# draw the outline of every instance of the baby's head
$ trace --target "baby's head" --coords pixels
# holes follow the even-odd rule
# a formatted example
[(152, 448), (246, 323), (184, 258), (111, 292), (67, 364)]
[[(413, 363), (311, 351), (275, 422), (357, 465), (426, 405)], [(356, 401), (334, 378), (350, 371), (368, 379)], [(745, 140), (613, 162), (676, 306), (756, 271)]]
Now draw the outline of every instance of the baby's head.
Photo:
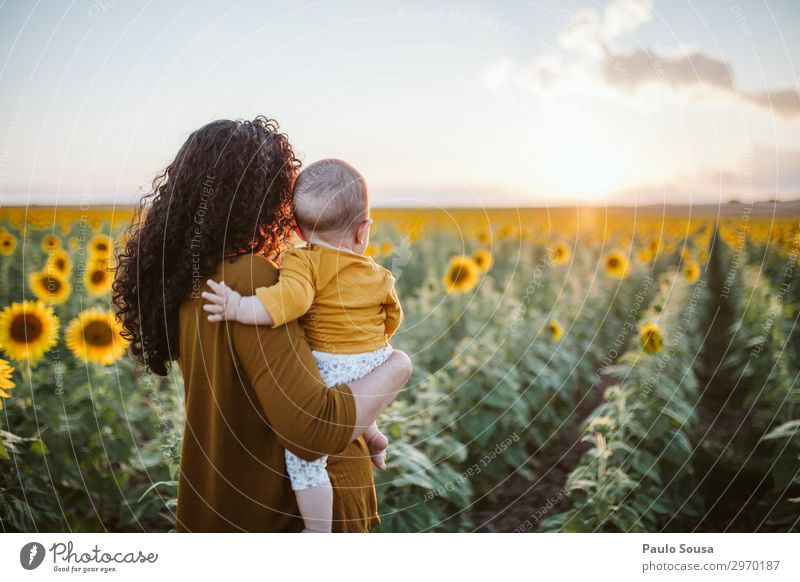
[(295, 219), (304, 237), (309, 240), (312, 236), (334, 245), (347, 247), (358, 253), (363, 253), (368, 243), (371, 222), (369, 212), (369, 197), (365, 179), (353, 166), (341, 160), (335, 159), (323, 159), (310, 165), (299, 174), (295, 183), (293, 204)]

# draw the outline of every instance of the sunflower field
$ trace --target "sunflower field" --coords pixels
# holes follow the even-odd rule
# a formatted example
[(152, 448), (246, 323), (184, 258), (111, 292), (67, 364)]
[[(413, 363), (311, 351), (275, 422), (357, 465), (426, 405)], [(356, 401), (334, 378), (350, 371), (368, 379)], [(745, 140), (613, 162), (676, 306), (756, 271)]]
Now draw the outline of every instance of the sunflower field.
[[(646, 531), (800, 531), (800, 344), (797, 327), (800, 304), (800, 217), (739, 205), (727, 212), (687, 213), (637, 209), (377, 210), (369, 253), (395, 275), (406, 318), (392, 344), (410, 354), (416, 367), (410, 385), (378, 421), (391, 440), (387, 472), (375, 474), (383, 531)], [(177, 365), (168, 377), (153, 376), (133, 364), (110, 306), (115, 249), (133, 213), (129, 208), (33, 208), (0, 208), (0, 522), (4, 531), (167, 531), (173, 529), (182, 424), (182, 385)]]

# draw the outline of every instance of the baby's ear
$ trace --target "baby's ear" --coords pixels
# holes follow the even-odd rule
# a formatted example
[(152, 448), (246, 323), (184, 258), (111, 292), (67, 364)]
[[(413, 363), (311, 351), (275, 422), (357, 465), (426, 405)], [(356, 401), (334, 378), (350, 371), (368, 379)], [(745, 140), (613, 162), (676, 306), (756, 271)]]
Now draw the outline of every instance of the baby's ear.
[(367, 239), (372, 221), (370, 220), (364, 220), (357, 226), (355, 232), (356, 242), (360, 244)]

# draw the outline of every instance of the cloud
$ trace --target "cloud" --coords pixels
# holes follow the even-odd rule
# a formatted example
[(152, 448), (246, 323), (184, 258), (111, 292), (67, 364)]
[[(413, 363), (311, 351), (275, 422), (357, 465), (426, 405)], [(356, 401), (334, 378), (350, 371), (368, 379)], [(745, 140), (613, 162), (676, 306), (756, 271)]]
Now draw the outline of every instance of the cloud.
[(739, 89), (731, 64), (724, 59), (697, 49), (686, 48), (669, 51), (663, 49), (639, 50), (623, 54), (616, 46), (616, 41), (625, 34), (631, 34), (653, 18), (653, 0), (616, 0), (609, 3), (603, 11), (585, 8), (572, 12), (562, 12), (558, 42), (563, 52), (550, 52), (537, 56), (529, 65), (521, 67), (505, 62), (495, 65), (483, 77), (492, 88), (499, 88), (509, 84), (541, 94), (563, 92), (591, 95), (605, 94), (630, 95), (647, 85), (661, 86), (665, 91), (679, 94), (693, 87), (711, 88), (720, 94), (784, 118), (800, 117), (800, 93), (793, 89), (752, 92)]
[(726, 62), (698, 51), (675, 57), (654, 54), (644, 51), (637, 51), (627, 55), (612, 55), (605, 60), (601, 72), (606, 82), (630, 90), (647, 83), (662, 83), (672, 89), (703, 83), (726, 90), (733, 90), (734, 84), (730, 68)]
[(776, 91), (755, 93), (749, 93), (745, 94), (746, 98), (750, 101), (774, 112), (783, 117), (791, 117), (800, 116), (800, 95), (797, 91), (789, 90), (780, 90)]
[(785, 118), (800, 116), (800, 95), (797, 91), (783, 90), (760, 92), (748, 92), (737, 88), (732, 69), (728, 62), (715, 56), (706, 54), (697, 50), (690, 50), (681, 55), (666, 55), (640, 50), (626, 55), (611, 55), (603, 61), (601, 72), (605, 81), (622, 89), (633, 91), (648, 83), (660, 83), (670, 90), (678, 90), (682, 88), (694, 86), (705, 86), (714, 88), (735, 99), (739, 99)]

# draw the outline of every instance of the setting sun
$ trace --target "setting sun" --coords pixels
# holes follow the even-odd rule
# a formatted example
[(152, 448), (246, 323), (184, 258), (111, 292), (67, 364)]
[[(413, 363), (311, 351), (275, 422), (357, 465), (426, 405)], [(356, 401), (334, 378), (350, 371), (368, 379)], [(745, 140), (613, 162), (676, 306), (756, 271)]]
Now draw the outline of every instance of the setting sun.
[(575, 196), (582, 198), (594, 199), (611, 190), (619, 187), (623, 172), (623, 161), (613, 149), (603, 149), (591, 147), (585, 143), (576, 143), (570, 151), (560, 152), (553, 166), (552, 180), (554, 191), (560, 194)]

